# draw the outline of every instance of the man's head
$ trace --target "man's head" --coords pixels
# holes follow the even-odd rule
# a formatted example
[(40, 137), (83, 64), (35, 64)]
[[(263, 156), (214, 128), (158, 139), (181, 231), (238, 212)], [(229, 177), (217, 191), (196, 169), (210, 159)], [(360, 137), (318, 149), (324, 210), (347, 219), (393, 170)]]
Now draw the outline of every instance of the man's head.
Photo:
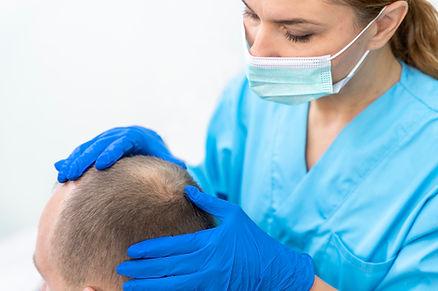
[(50, 290), (119, 290), (124, 279), (116, 274), (115, 269), (118, 264), (127, 258), (126, 251), (131, 244), (150, 238), (194, 232), (214, 226), (213, 219), (186, 199), (183, 190), (185, 185), (196, 185), (187, 172), (177, 166), (155, 158), (140, 156), (123, 158), (112, 167), (104, 171), (96, 171), (93, 167), (80, 180), (57, 186), (41, 217), (35, 254), (35, 260)]

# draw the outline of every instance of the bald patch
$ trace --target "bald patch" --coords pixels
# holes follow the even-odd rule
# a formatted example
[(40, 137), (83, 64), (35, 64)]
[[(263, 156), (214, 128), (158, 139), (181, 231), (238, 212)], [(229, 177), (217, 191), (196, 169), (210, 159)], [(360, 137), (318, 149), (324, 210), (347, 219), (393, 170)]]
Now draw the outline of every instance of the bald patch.
[(56, 226), (56, 230), (52, 242), (53, 249), (55, 249), (54, 258), (66, 282), (75, 286), (81, 286), (86, 283), (98, 285), (105, 281), (110, 286), (116, 286), (113, 290), (120, 289), (124, 279), (115, 273), (116, 266), (121, 262), (127, 259), (126, 250), (132, 244), (147, 239), (162, 236), (190, 233), (214, 226), (213, 219), (194, 205), (184, 196), (184, 185), (197, 185), (186, 171), (175, 165), (156, 158), (140, 156), (136, 156), (122, 159), (111, 168), (103, 171), (98, 171), (92, 167), (76, 184), (74, 188), (66, 198)]

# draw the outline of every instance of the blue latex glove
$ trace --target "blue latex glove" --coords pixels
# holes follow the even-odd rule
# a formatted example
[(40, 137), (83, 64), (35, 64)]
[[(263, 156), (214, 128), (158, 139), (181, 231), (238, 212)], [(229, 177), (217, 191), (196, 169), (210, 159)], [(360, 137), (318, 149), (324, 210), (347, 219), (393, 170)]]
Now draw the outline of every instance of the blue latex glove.
[(221, 222), (217, 227), (190, 234), (162, 237), (143, 241), (133, 245), (128, 250), (128, 256), (136, 260), (122, 262), (117, 268), (117, 273), (134, 279), (125, 282), (124, 291), (131, 290), (310, 290), (314, 280), (314, 272), (311, 257), (306, 254), (296, 252), (281, 244), (265, 233), (236, 205), (200, 192), (197, 188), (188, 185), (185, 190), (188, 197), (200, 208), (218, 218)]
[(86, 170), (94, 164), (99, 171), (110, 167), (120, 159), (125, 156), (134, 155), (148, 155), (157, 157), (176, 164), (186, 169), (184, 162), (178, 159), (171, 154), (161, 137), (155, 132), (149, 129), (138, 126), (133, 126), (129, 127), (124, 127), (114, 128), (103, 133), (91, 140), (77, 147), (67, 159), (58, 161), (54, 166), (58, 171), (58, 182), (63, 183), (69, 180), (78, 180)]

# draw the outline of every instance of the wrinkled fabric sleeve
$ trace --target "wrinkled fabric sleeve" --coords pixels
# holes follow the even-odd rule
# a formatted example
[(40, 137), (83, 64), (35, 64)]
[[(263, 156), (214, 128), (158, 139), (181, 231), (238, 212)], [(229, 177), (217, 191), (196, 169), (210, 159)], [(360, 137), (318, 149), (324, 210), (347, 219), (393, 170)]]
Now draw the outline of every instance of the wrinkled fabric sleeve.
[(406, 243), (399, 253), (388, 273), (377, 289), (380, 290), (437, 290), (438, 286), (438, 221), (437, 217), (438, 209), (438, 189), (434, 189), (434, 194), (428, 200), (412, 227)]
[(240, 190), (246, 133), (246, 127), (243, 120), (245, 116), (244, 101), (247, 90), (247, 82), (246, 77), (242, 74), (230, 81), (220, 97), (219, 102), (209, 123), (206, 139), (206, 154), (204, 160), (201, 164), (193, 166), (189, 165), (188, 170), (191, 175), (206, 193), (228, 200), (239, 205)]

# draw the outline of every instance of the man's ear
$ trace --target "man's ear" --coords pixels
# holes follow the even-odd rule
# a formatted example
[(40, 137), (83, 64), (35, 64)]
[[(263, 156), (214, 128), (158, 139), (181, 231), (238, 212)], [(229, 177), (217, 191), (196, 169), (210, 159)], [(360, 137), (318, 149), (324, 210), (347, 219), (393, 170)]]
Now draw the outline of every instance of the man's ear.
[(376, 20), (376, 25), (377, 29), (374, 36), (371, 39), (369, 43), (368, 49), (373, 50), (379, 49), (386, 45), (395, 33), (398, 28), (404, 19), (408, 12), (409, 6), (406, 1), (397, 1), (386, 6), (385, 10), (381, 16)]

